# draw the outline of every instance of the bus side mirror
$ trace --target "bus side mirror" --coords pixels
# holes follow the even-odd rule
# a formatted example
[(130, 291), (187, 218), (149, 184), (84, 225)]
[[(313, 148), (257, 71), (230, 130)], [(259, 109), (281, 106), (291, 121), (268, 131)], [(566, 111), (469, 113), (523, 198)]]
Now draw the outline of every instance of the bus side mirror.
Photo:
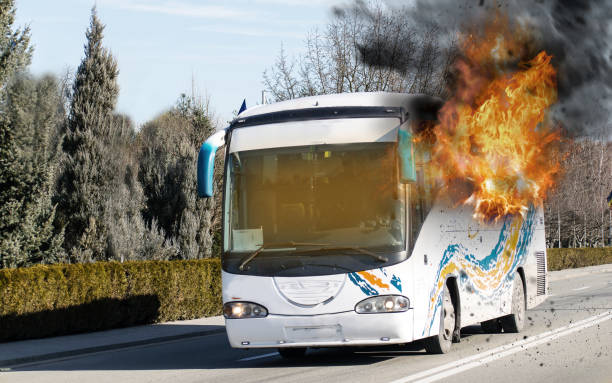
[(202, 198), (207, 197), (212, 197), (213, 195), (214, 172), (215, 156), (218, 148), (225, 144), (225, 130), (214, 133), (201, 146), (198, 157), (197, 170), (197, 189), (198, 197)]
[(416, 182), (417, 180), (415, 162), (415, 155), (413, 139), (407, 125), (402, 125), (398, 131), (398, 151), (400, 171), (400, 182), (405, 184), (406, 183)]

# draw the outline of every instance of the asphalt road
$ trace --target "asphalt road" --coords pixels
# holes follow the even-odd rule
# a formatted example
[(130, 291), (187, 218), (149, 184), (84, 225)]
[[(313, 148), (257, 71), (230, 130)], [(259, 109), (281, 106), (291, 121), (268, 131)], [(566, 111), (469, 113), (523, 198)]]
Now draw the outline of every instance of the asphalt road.
[(217, 334), (169, 342), (97, 353), (15, 367), (0, 373), (0, 382), (179, 382), (350, 382), (393, 382), (430, 381), (477, 382), (612, 382), (612, 272), (606, 272), (550, 282), (550, 297), (545, 303), (528, 312), (526, 329), (521, 334), (483, 334), (479, 325), (463, 329), (461, 342), (453, 345), (453, 352), (445, 355), (427, 355), (418, 342), (409, 345), (374, 348), (332, 349), (309, 350), (306, 358), (297, 362), (287, 362), (272, 350), (236, 350), (229, 347), (225, 334)]

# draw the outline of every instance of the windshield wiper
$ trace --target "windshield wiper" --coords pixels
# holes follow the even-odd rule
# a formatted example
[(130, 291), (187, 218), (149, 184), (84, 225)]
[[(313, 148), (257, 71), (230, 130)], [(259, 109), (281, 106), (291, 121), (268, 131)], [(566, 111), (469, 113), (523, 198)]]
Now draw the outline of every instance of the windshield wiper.
[(385, 257), (370, 251), (357, 246), (325, 246), (327, 247), (322, 247), (315, 249), (303, 250), (299, 251), (300, 253), (317, 251), (326, 250), (332, 251), (339, 250), (352, 250), (372, 257), (381, 262), (388, 262), (388, 258)]
[(246, 257), (242, 260), (238, 270), (243, 271), (245, 266), (265, 249), (279, 248), (290, 247), (315, 246), (328, 246), (328, 244), (314, 243), (296, 242), (291, 241), (287, 242), (281, 242), (264, 244), (255, 251)]

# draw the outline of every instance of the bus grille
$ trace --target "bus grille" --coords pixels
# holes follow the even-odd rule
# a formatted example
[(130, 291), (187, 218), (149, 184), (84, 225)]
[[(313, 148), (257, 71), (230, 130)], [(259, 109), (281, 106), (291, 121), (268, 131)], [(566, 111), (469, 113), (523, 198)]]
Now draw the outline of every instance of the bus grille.
[(274, 282), (278, 290), (284, 298), (291, 303), (299, 306), (312, 307), (325, 302), (331, 301), (339, 293), (343, 286), (346, 278), (346, 274), (340, 274), (336, 275), (319, 276), (303, 277), (274, 277)]
[(536, 252), (537, 272), (537, 295), (546, 295), (546, 257), (545, 252), (541, 251)]

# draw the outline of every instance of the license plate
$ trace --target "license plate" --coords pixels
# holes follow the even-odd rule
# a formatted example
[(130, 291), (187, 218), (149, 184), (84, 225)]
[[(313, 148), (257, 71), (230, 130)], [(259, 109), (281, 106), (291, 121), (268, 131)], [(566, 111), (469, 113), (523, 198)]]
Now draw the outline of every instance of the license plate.
[(306, 341), (310, 340), (319, 341), (334, 341), (342, 339), (342, 327), (339, 325), (321, 325), (319, 326), (298, 326), (286, 327), (285, 331), (288, 339), (292, 341)]

